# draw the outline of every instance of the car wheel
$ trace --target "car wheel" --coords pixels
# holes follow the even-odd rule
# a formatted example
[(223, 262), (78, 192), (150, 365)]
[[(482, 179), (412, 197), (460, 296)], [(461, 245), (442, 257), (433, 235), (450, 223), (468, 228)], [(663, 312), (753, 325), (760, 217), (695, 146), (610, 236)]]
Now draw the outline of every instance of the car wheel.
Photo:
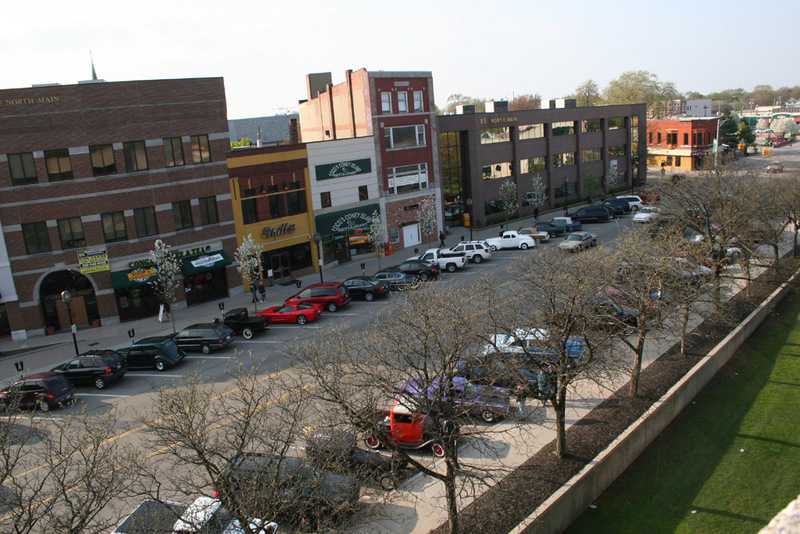
[(252, 339), (253, 335), (254, 335), (253, 331), (249, 328), (244, 328), (242, 331), (242, 335), (244, 339), (248, 340)]
[(155, 365), (155, 369), (158, 371), (164, 371), (166, 367), (165, 361), (161, 360), (156, 360)]
[(101, 377), (97, 377), (94, 382), (95, 387), (98, 389), (104, 389), (106, 385), (106, 384), (105, 380)]
[(394, 475), (390, 473), (386, 473), (380, 478), (379, 482), (382, 489), (386, 491), (391, 491), (395, 489), (397, 484), (395, 483), (397, 482)]
[(483, 257), (479, 254), (473, 256), (472, 261), (477, 264), (482, 262), (483, 261)]
[(49, 412), (51, 408), (48, 402), (44, 400), (39, 400), (38, 403), (38, 408), (43, 412)]
[(445, 451), (443, 446), (439, 443), (434, 443), (431, 447), (434, 456), (438, 458), (441, 458), (445, 456)]
[(593, 241), (592, 239), (591, 246), (593, 247), (597, 246), (597, 241), (595, 238)]
[(368, 448), (373, 449), (377, 449), (381, 448), (382, 444), (379, 438), (378, 438), (374, 436), (369, 436), (365, 438), (365, 443)]
[(298, 315), (296, 319), (296, 322), (301, 325), (303, 325), (307, 323), (307, 319), (305, 315)]
[(481, 417), (484, 422), (489, 423), (493, 423), (497, 421), (497, 417), (495, 413), (491, 410), (487, 409), (484, 409), (481, 414)]
[(496, 252), (497, 251), (497, 247), (495, 245), (491, 245), (490, 248), (490, 249), (492, 252)]
[(567, 232), (571, 233), (572, 232), (576, 229), (572, 228), (567, 228)]
[(521, 243), (520, 245), (520, 249), (525, 250), (528, 248), (528, 244), (526, 243)]
[(429, 277), (428, 273), (427, 273), (424, 272), (419, 275), (420, 280), (424, 282), (428, 281)]
[(338, 308), (338, 306), (337, 304), (333, 302), (329, 302), (327, 305), (327, 310), (331, 312), (336, 312)]
[(374, 294), (370, 292), (366, 292), (368, 293), (365, 293), (364, 297), (367, 302), (372, 302), (374, 299)]
[(452, 264), (448, 264), (446, 267), (447, 272), (452, 273), (456, 271), (456, 265), (451, 263)]
[(554, 232), (550, 232), (549, 234), (548, 232), (548, 238), (555, 239), (556, 235)]
[(534, 238), (534, 242), (537, 246), (541, 244), (541, 239), (539, 238)]
[(211, 352), (211, 347), (207, 344), (203, 343), (201, 347), (201, 350), (203, 354), (210, 354)]

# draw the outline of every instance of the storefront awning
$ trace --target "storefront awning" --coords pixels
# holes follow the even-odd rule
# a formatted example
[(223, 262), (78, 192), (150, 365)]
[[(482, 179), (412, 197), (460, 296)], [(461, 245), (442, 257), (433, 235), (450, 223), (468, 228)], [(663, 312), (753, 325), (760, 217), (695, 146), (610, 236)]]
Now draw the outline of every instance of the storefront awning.
[(372, 214), (380, 209), (379, 204), (371, 204), (366, 206), (360, 206), (355, 208), (317, 216), (315, 217), (316, 231), (324, 236), (337, 233), (353, 232), (355, 230), (369, 228), (372, 221)]
[(154, 267), (143, 267), (124, 271), (112, 272), (111, 275), (112, 285), (115, 290), (133, 288), (145, 285), (149, 282), (156, 280), (156, 272)]
[(227, 266), (232, 263), (230, 259), (222, 249), (217, 251), (213, 251), (201, 256), (197, 256), (182, 260), (182, 264), (181, 268), (184, 275), (192, 275), (205, 272)]

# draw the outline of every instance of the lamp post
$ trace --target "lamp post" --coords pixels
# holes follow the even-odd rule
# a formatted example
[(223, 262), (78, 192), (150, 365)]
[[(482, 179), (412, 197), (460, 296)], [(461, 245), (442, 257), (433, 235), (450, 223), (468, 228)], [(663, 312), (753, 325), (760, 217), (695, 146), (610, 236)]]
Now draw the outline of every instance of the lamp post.
[(473, 202), (471, 198), (467, 198), (465, 202), (467, 208), (469, 213), (469, 219), (470, 241), (474, 240), (473, 239), (473, 214), (472, 210)]
[(321, 244), (322, 238), (321, 233), (315, 232), (312, 236), (314, 242), (316, 243), (318, 251), (318, 258), (320, 279), (320, 283), (324, 283), (323, 276), (323, 258)]
[(564, 216), (568, 216), (568, 199), (569, 197), (568, 192), (568, 188), (567, 190), (568, 184), (567, 178), (565, 175), (563, 182), (563, 189), (565, 197), (564, 210)]
[(72, 301), (73, 297), (69, 290), (64, 290), (61, 294), (61, 298), (62, 302), (66, 305), (68, 313), (68, 318), (70, 325), (73, 340), (75, 349), (76, 356), (80, 355), (77, 342), (76, 333), (76, 327), (73, 323), (70, 305)]

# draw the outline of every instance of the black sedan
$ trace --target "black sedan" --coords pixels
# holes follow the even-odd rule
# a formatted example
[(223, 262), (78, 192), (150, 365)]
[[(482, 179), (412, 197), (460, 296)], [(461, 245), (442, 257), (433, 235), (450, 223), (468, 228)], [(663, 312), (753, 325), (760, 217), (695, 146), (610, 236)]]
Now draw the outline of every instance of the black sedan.
[(423, 282), (426, 281), (438, 278), (441, 271), (438, 265), (433, 262), (422, 260), (409, 260), (397, 266), (387, 270), (399, 270), (408, 274), (417, 275)]
[(385, 271), (380, 271), (375, 274), (374, 278), (386, 283), (392, 291), (397, 291), (412, 290), (418, 288), (422, 283), (418, 275), (409, 274), (399, 270), (387, 270)]
[(124, 376), (128, 368), (125, 358), (115, 350), (105, 349), (88, 351), (73, 359), (52, 369), (52, 371), (61, 374), (66, 377), (68, 381), (74, 385), (93, 385), (98, 389), (103, 389), (110, 383)]
[(363, 276), (354, 276), (342, 282), (347, 288), (352, 298), (362, 298), (368, 302), (372, 301), (377, 297), (389, 295), (390, 288), (388, 283), (373, 277)]
[(601, 206), (607, 208), (613, 218), (619, 218), (625, 214), (624, 208), (616, 204), (610, 200), (602, 202)]
[(566, 232), (566, 228), (562, 225), (560, 225), (550, 222), (545, 222), (536, 224), (536, 230), (547, 232), (551, 238), (564, 234)]

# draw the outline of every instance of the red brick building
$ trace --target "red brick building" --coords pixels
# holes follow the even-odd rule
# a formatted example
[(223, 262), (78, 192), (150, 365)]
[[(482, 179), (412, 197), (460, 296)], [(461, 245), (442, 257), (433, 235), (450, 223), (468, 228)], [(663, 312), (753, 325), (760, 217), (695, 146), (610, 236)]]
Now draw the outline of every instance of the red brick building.
[(69, 320), (60, 293), (68, 288), (75, 295), (70, 309), (75, 325), (110, 323), (155, 315), (160, 306), (147, 282), (153, 272), (149, 254), (158, 238), (180, 256), (184, 283), (176, 308), (227, 296), (229, 287), (241, 285), (239, 274), (229, 264), (236, 246), (225, 155), (230, 150), (223, 78), (106, 83), (101, 81), (63, 86), (59, 85), (0, 90), (0, 222), (8, 256), (7, 265), (0, 263), (4, 284), (0, 290), (0, 322), (5, 316), (7, 325), (0, 327), (0, 335), (19, 337), (69, 328)]
[(699, 169), (702, 165), (703, 157), (713, 153), (713, 143), (717, 133), (717, 125), (718, 119), (714, 117), (704, 118), (685, 117), (674, 119), (647, 119), (647, 128), (648, 167), (663, 168), (670, 172), (685, 171)]

